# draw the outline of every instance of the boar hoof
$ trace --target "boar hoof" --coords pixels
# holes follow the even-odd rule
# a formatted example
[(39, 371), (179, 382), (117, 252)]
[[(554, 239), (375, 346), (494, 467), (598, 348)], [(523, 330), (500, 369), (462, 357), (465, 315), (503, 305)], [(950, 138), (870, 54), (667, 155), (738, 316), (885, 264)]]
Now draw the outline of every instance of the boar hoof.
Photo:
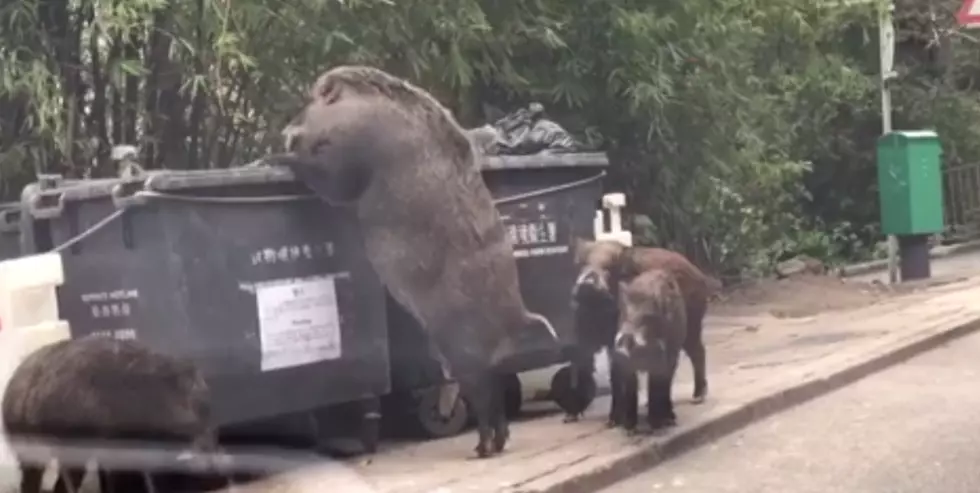
[(703, 382), (703, 384), (695, 386), (692, 398), (692, 402), (695, 404), (700, 404), (704, 402), (708, 393), (707, 384)]
[(564, 423), (567, 423), (578, 422), (581, 416), (578, 414), (566, 414), (563, 420)]
[(676, 425), (676, 417), (671, 415), (667, 416), (660, 416), (652, 417), (649, 421), (650, 428), (654, 431), (667, 429)]
[(509, 438), (509, 431), (500, 432), (498, 431), (494, 436), (492, 443), (492, 451), (495, 453), (499, 453), (503, 451)]
[(477, 458), (482, 459), (489, 458), (493, 453), (492, 448), (485, 442), (481, 441), (475, 449), (476, 455), (477, 453)]

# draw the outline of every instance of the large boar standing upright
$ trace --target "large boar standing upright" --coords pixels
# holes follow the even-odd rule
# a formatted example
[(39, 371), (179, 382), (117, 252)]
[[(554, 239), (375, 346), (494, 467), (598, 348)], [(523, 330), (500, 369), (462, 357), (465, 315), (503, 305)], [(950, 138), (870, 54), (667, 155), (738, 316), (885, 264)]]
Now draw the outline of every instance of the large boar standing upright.
[(662, 269), (646, 270), (628, 283), (620, 282), (619, 291), (619, 326), (614, 343), (613, 359), (623, 381), (614, 391), (622, 393), (619, 397), (622, 405), (615, 409), (615, 421), (631, 432), (636, 429), (638, 409), (638, 372), (647, 373), (647, 420), (652, 431), (674, 425), (676, 421), (671, 394), (672, 385), (681, 349), (688, 332), (687, 312), (682, 291), (675, 277), (668, 271)]
[[(88, 336), (77, 339), (61, 341), (44, 346), (27, 356), (12, 375), (2, 400), (2, 416), (4, 428), (21, 463), (21, 493), (37, 493), (40, 489), (44, 467), (28, 460), (18, 448), (18, 442), (49, 444), (64, 440), (132, 440), (174, 446), (187, 451), (213, 451), (217, 444), (209, 423), (210, 405), (208, 387), (194, 364), (153, 352), (133, 341)], [(144, 477), (141, 471), (107, 471), (99, 465), (103, 492), (111, 485), (116, 492), (143, 491)], [(59, 482), (68, 481), (75, 492), (85, 472), (85, 464), (60, 462), (62, 469)], [(177, 473), (159, 474), (158, 492), (168, 491), (166, 485), (187, 487), (194, 483), (193, 478), (183, 478)], [(216, 476), (202, 475), (197, 478), (206, 483), (196, 485), (205, 490), (228, 484)]]
[(322, 74), (311, 89), (308, 104), (283, 131), (288, 152), (269, 162), (288, 166), (299, 179), (330, 204), (354, 206), (363, 232), (367, 257), (395, 300), (409, 311), (429, 334), (471, 404), (478, 421), (479, 439), (476, 451), (481, 458), (502, 451), (509, 437), (501, 388), (494, 370), (517, 350), (520, 341), (534, 328), (557, 335), (545, 317), (528, 312), (520, 295), (517, 269), (512, 249), (491, 196), (480, 174), (480, 155), (452, 115), (426, 91), (373, 67), (339, 66)]
[[(710, 297), (721, 288), (720, 282), (705, 274), (681, 254), (666, 249), (647, 247), (627, 247), (616, 241), (593, 241), (579, 240), (576, 247), (576, 259), (580, 272), (572, 291), (576, 314), (576, 334), (579, 341), (575, 362), (577, 379), (590, 378), (594, 370), (592, 361), (596, 352), (604, 347), (610, 355), (620, 315), (618, 305), (620, 282), (629, 282), (644, 272), (657, 269), (664, 269), (675, 277), (684, 298), (687, 328), (686, 335), (682, 348), (691, 361), (694, 375), (694, 403), (701, 403), (707, 395), (706, 358), (702, 337), (704, 319)], [(610, 360), (611, 387), (615, 390), (619, 384), (617, 366)], [(609, 425), (617, 424), (614, 416), (620, 404), (614, 391)], [(584, 410), (584, 406), (566, 416), (566, 421), (572, 421)]]

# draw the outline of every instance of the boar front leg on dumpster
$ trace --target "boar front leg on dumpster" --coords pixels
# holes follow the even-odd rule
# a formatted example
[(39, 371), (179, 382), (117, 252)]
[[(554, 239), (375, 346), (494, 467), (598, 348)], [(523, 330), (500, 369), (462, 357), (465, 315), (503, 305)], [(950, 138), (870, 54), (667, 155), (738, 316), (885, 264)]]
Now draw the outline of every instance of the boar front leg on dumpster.
[[(77, 339), (61, 341), (42, 347), (25, 358), (12, 375), (2, 401), (3, 424), (22, 468), (22, 493), (38, 492), (45, 467), (30, 447), (19, 446), (38, 440), (43, 444), (55, 444), (60, 439), (95, 440), (139, 440), (189, 451), (211, 452), (217, 445), (210, 423), (210, 403), (209, 390), (199, 371), (192, 364), (150, 351), (133, 341), (88, 336)], [(196, 488), (217, 488), (227, 485), (226, 479), (217, 474), (150, 473), (115, 467), (110, 459), (100, 458), (100, 480), (117, 486), (116, 491), (143, 491), (144, 473), (152, 482), (194, 484)], [(60, 460), (62, 486), (76, 491), (85, 472), (85, 462)], [(52, 455), (58, 459), (58, 447), (54, 445)]]
[(353, 205), (361, 226), (367, 257), (395, 300), (415, 316), (440, 349), (473, 405), (479, 426), (478, 456), (486, 457), (503, 450), (509, 434), (502, 408), (492, 405), (499, 381), (489, 376), (506, 366), (508, 358), (515, 356), (531, 330), (546, 331), (557, 340), (555, 329), (545, 317), (529, 312), (522, 301), (513, 250), (478, 165), (479, 154), (452, 114), (426, 91), (373, 67), (339, 66), (322, 74), (311, 89), (308, 103), (283, 131), (289, 157), (278, 156), (277, 161), (289, 167), (297, 178), (332, 205)]

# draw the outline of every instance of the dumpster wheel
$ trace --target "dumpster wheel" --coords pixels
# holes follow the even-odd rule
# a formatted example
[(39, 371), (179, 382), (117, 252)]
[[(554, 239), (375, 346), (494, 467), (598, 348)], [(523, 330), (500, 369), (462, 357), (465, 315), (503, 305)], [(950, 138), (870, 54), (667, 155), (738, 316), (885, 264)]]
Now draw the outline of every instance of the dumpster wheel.
[(365, 453), (372, 454), (376, 453), (380, 439), (381, 417), (381, 403), (379, 398), (373, 398), (362, 401), (362, 414), (359, 437)]
[(565, 413), (578, 415), (588, 408), (595, 398), (597, 391), (597, 386), (594, 377), (590, 375), (579, 382), (582, 387), (577, 391), (571, 387), (571, 378), (573, 369), (571, 365), (563, 367), (555, 373), (552, 379), (550, 391), (551, 397)]
[(442, 417), (438, 410), (440, 390), (437, 388), (420, 393), (415, 409), (415, 418), (423, 434), (431, 439), (455, 436), (463, 431), (469, 422), (470, 415), (468, 405), (462, 397), (458, 398), (449, 418)]

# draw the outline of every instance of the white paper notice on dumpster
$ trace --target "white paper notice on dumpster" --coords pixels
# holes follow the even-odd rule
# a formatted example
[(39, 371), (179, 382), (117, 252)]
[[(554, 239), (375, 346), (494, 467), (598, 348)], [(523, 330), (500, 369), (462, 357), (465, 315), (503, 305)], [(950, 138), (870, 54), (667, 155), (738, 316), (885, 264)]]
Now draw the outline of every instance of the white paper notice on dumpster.
[(340, 325), (335, 280), (331, 277), (316, 278), (259, 284), (255, 286), (261, 346), (261, 371), (270, 371), (335, 359), (341, 357), (341, 344)]

